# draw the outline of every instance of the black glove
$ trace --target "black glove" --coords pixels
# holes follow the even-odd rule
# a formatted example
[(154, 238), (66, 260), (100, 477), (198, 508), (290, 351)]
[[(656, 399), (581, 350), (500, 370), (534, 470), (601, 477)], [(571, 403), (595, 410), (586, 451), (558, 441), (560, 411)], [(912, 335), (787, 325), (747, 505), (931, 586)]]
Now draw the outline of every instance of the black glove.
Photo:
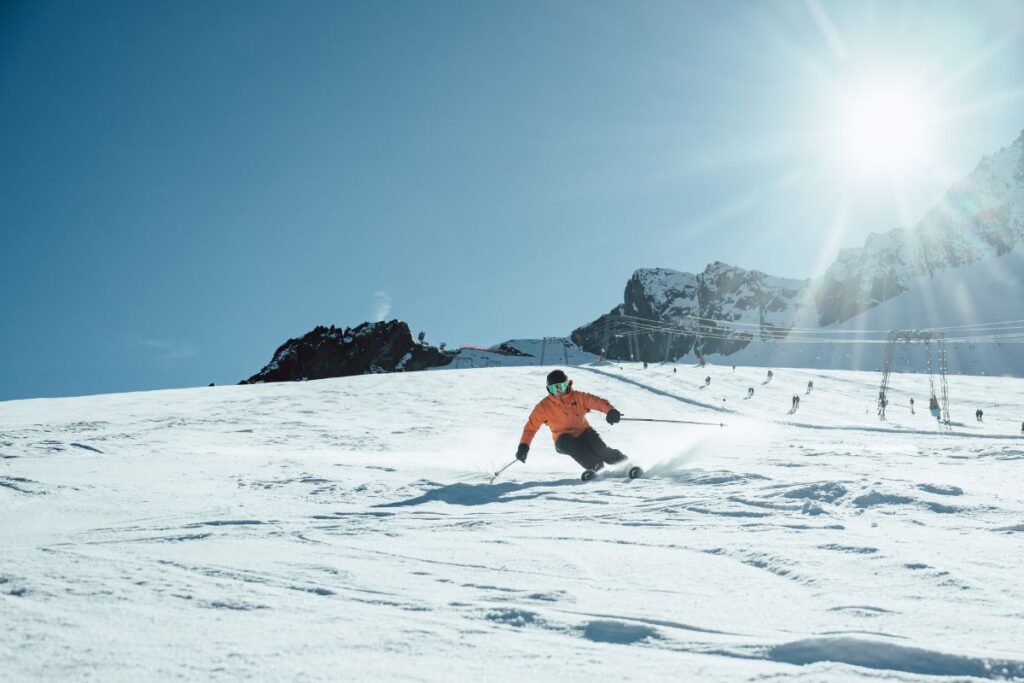
[(517, 450), (515, 457), (520, 461), (524, 463), (526, 462), (527, 456), (529, 449), (529, 445), (524, 443), (520, 443)]
[(609, 424), (613, 425), (619, 422), (622, 416), (620, 412), (617, 409), (613, 408), (607, 412), (606, 416), (606, 420)]

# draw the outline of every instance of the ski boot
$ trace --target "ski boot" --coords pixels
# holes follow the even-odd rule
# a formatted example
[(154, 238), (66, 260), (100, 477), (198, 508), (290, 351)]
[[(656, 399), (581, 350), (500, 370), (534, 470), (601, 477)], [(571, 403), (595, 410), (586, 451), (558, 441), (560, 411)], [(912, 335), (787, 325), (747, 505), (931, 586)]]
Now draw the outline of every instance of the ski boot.
[(584, 481), (588, 481), (594, 478), (597, 472), (601, 470), (604, 466), (604, 463), (598, 460), (591, 468), (587, 469), (582, 473), (581, 478)]

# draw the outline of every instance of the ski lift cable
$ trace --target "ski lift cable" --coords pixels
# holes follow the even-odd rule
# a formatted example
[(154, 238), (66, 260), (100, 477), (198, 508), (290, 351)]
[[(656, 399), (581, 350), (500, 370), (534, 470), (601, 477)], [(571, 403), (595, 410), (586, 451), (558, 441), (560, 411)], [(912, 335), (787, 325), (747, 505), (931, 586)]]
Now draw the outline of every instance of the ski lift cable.
[[(791, 342), (870, 343), (886, 343), (886, 339), (859, 339), (855, 340), (831, 339), (824, 335), (835, 331), (822, 330), (804, 331), (805, 328), (767, 328), (756, 325), (753, 330), (732, 328), (740, 326), (732, 321), (722, 321), (720, 327), (701, 330), (701, 337), (716, 339), (735, 339), (737, 334), (746, 334), (781, 343)], [(617, 333), (617, 336), (635, 336), (643, 332), (668, 333), (696, 333), (696, 331), (683, 328), (677, 324), (663, 321), (656, 321), (631, 316), (631, 332)], [(1003, 334), (997, 337), (976, 332), (970, 336), (948, 337), (947, 341), (955, 343), (996, 343), (1013, 342), (1024, 338), (1024, 328), (1018, 327), (1012, 328), (1004, 327), (999, 329)], [(841, 331), (844, 333), (863, 334), (868, 331)], [(920, 330), (932, 332), (943, 328), (928, 328)], [(967, 326), (957, 328), (966, 330)], [(760, 334), (755, 335), (754, 329)], [(883, 330), (887, 333), (891, 330)]]
[[(1008, 331), (1014, 329), (1024, 330), (1024, 319), (960, 325), (940, 326), (918, 328), (922, 331), (934, 332), (941, 332), (947, 330), (991, 330), (995, 332)], [(863, 329), (855, 330), (799, 327), (771, 326), (781, 330), (803, 332), (819, 335), (834, 334), (838, 335), (875, 333), (888, 334), (889, 329)], [(683, 320), (693, 321), (700, 325), (708, 324), (760, 330), (764, 329), (765, 325), (758, 323), (710, 318), (689, 314), (679, 317)], [(678, 323), (661, 320), (654, 320), (626, 314), (621, 314), (610, 319), (626, 319), (643, 323), (671, 326), (681, 331), (689, 332), (694, 330), (688, 330)]]
[[(775, 344), (826, 344), (845, 345), (884, 344), (888, 341), (880, 338), (848, 339), (832, 339), (803, 334), (786, 334), (782, 333), (763, 335), (756, 335), (747, 330), (730, 330), (721, 328), (713, 332), (708, 330), (701, 334), (701, 338), (734, 341), (740, 341), (745, 335), (749, 342), (758, 341)], [(1017, 344), (1024, 343), (1024, 333), (1016, 333), (995, 338), (989, 335), (977, 336), (947, 337), (946, 342), (952, 344)], [(635, 325), (631, 331), (616, 333), (615, 337), (628, 337), (633, 338), (647, 334), (679, 334), (679, 330), (672, 327), (653, 325)]]
[[(640, 324), (633, 323), (629, 332), (619, 333), (615, 336), (635, 336), (640, 333), (649, 332), (678, 334), (682, 331), (674, 324), (649, 321)], [(814, 335), (803, 333), (796, 333), (780, 327), (777, 332), (763, 331), (759, 336), (763, 338), (767, 336), (776, 341), (830, 341), (841, 342), (845, 340), (831, 340)], [(1014, 332), (995, 339), (988, 335), (974, 335), (959, 337), (949, 337), (948, 340), (961, 341), (1000, 343), (1024, 337), (1024, 332)], [(726, 327), (702, 331), (702, 336), (713, 338), (735, 338), (736, 334), (745, 334), (755, 336), (750, 330), (736, 330)], [(885, 339), (851, 340), (860, 343), (867, 341), (872, 342), (885, 342)]]

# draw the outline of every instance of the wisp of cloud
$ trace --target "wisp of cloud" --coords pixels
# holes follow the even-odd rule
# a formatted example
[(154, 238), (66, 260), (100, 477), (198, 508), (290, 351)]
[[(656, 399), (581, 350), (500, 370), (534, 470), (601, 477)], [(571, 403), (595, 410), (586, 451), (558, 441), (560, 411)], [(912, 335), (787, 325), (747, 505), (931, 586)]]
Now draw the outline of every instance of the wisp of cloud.
[(392, 302), (390, 296), (386, 290), (378, 290), (373, 293), (374, 305), (373, 319), (376, 321), (383, 321), (389, 316)]

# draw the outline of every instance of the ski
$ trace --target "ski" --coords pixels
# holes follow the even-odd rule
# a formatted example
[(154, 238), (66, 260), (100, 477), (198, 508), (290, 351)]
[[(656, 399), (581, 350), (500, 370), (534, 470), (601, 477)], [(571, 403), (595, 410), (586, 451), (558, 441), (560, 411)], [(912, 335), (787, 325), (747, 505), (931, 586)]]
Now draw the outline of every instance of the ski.
[[(636, 465), (629, 467), (627, 471), (617, 470), (618, 471), (602, 470), (606, 473), (601, 476), (609, 476), (624, 475), (629, 479), (635, 479), (640, 477), (644, 474), (642, 468)], [(587, 469), (582, 473), (581, 477), (582, 481), (589, 481), (595, 478), (598, 473), (593, 470)]]

